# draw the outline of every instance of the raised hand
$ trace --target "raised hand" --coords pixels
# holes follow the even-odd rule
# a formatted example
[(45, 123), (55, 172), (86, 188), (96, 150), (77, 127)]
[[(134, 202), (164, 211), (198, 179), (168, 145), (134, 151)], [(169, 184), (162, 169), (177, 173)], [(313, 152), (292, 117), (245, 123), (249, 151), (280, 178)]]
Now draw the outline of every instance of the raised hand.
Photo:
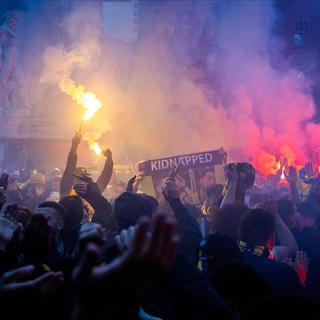
[(110, 149), (109, 148), (104, 150), (103, 149), (102, 154), (107, 158), (112, 159), (112, 153)]
[(79, 197), (83, 197), (84, 198), (87, 193), (88, 189), (88, 185), (83, 183), (78, 183), (80, 184), (75, 184), (73, 187), (73, 188), (76, 192)]
[[(89, 243), (72, 275), (77, 304), (74, 310), (74, 319), (87, 319), (86, 315), (92, 318), (101, 318), (102, 314), (109, 318), (131, 318), (136, 315), (137, 308), (123, 309), (123, 301), (127, 299), (131, 302), (130, 305), (138, 305), (137, 296), (138, 291), (142, 288), (146, 280), (158, 278), (162, 272), (167, 270), (170, 266), (174, 258), (177, 249), (178, 241), (174, 232), (175, 228), (175, 224), (172, 219), (165, 215), (157, 215), (154, 221), (152, 235), (148, 233), (149, 225), (148, 220), (142, 220), (128, 245), (128, 247), (122, 255), (108, 264), (100, 265), (101, 257), (100, 248), (95, 244)], [(125, 313), (127, 316), (119, 317), (119, 313)]]
[(72, 175), (82, 182), (78, 183), (73, 186), (73, 188), (80, 197), (85, 197), (88, 191), (89, 185), (93, 185), (93, 181), (89, 174), (83, 174), (79, 175), (72, 173)]
[[(148, 220), (142, 221), (138, 226), (127, 251), (127, 259), (132, 259), (133, 263), (139, 265), (142, 269), (147, 268), (141, 276), (148, 275), (153, 276), (157, 268), (161, 270), (168, 270), (172, 263), (178, 246), (178, 239), (175, 234), (176, 224), (175, 220), (170, 216), (165, 213), (155, 215), (151, 226), (152, 232), (151, 236), (147, 231), (149, 226)], [(152, 266), (155, 268), (148, 268)]]
[(308, 178), (310, 178), (316, 175), (315, 174), (315, 173), (311, 162), (307, 162), (304, 167), (304, 171)]
[(180, 199), (180, 192), (175, 182), (175, 181), (170, 178), (168, 178), (166, 182), (164, 187), (162, 188), (162, 192), (166, 200), (169, 202), (176, 199)]
[(308, 272), (309, 260), (305, 252), (301, 251), (297, 251), (297, 252), (293, 266), (295, 270), (299, 277), (301, 283), (304, 284), (306, 280)]
[(83, 173), (80, 175), (78, 175), (74, 173), (72, 173), (72, 175), (81, 181), (85, 183), (89, 183), (93, 182), (93, 181), (90, 175), (88, 174), (83, 174)]
[(24, 290), (32, 288), (36, 289), (42, 292), (49, 290), (54, 288), (63, 282), (63, 277), (61, 272), (50, 272), (43, 275), (32, 280), (22, 281), (24, 279), (30, 277), (34, 273), (35, 269), (32, 265), (28, 265), (8, 272), (3, 275), (0, 280), (0, 291), (4, 292), (8, 292)]
[(127, 192), (134, 192), (133, 185), (135, 184), (136, 180), (136, 175), (135, 175), (128, 181), (127, 188)]
[(78, 183), (73, 186), (74, 190), (77, 192), (78, 196), (85, 198), (88, 194), (93, 192), (96, 193), (101, 193), (97, 184), (97, 183), (94, 182), (89, 174), (84, 174), (80, 175), (72, 174), (79, 180), (83, 182)]
[(129, 248), (130, 243), (131, 243), (136, 231), (136, 227), (132, 226), (127, 229), (125, 229), (121, 230), (120, 234), (115, 237), (115, 241), (120, 251), (123, 252)]
[(127, 187), (127, 192), (137, 193), (136, 192), (138, 191), (139, 187), (140, 184), (143, 179), (143, 173), (141, 172), (139, 172), (131, 178), (128, 182)]
[(175, 199), (180, 199), (180, 192), (178, 187), (176, 183), (176, 179), (178, 168), (179, 167), (175, 167), (170, 170), (167, 180), (166, 178), (165, 186), (162, 189), (162, 193), (167, 201), (169, 202)]
[(80, 251), (83, 251), (89, 243), (94, 243), (99, 246), (102, 246), (105, 242), (107, 237), (106, 233), (106, 229), (101, 226), (100, 224), (94, 223), (83, 223), (79, 232), (79, 245)]
[(284, 170), (284, 173), (285, 177), (289, 184), (296, 184), (298, 179), (298, 176), (296, 168), (292, 166), (290, 166), (288, 170), (288, 172), (287, 174)]
[(0, 283), (0, 287), (2, 288), (6, 285), (7, 285), (11, 284), (28, 277), (32, 275), (34, 273), (35, 269), (32, 265), (28, 265), (5, 273), (3, 275), (1, 278)]
[[(122, 256), (105, 265), (99, 265), (101, 258), (101, 253), (99, 247), (92, 243), (88, 244), (80, 261), (74, 270), (72, 277), (76, 289), (76, 293), (81, 300), (85, 303), (89, 296), (94, 303), (99, 304), (95, 297), (103, 293), (107, 294), (116, 291), (120, 292), (129, 288), (136, 288), (142, 285), (145, 278), (153, 278), (158, 276), (159, 272), (168, 270), (172, 263), (178, 246), (178, 240), (175, 234), (175, 223), (172, 218), (164, 214), (160, 214), (155, 217), (152, 227), (153, 231), (151, 235), (148, 231), (150, 225), (147, 219), (142, 220), (135, 230), (134, 234), (127, 243), (127, 249)], [(103, 305), (95, 305), (90, 307), (107, 308), (107, 300), (103, 299)]]

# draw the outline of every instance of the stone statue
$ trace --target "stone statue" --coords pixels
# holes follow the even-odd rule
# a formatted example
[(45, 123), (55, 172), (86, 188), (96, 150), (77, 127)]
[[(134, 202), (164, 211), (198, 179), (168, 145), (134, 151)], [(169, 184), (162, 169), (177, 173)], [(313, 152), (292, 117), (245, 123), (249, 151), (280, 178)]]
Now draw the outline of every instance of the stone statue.
[(7, 111), (11, 110), (14, 85), (16, 83), (15, 70), (16, 63), (17, 59), (17, 47), (16, 28), (18, 16), (16, 11), (12, 11), (5, 14), (5, 19), (4, 23), (0, 27), (0, 110)]

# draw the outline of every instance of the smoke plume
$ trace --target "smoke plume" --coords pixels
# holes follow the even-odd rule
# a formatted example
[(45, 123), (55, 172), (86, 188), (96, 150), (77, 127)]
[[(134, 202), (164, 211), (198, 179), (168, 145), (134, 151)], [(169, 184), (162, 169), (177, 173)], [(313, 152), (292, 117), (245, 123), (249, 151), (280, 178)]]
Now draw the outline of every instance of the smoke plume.
[[(290, 164), (302, 165), (305, 161), (317, 159), (319, 150), (320, 128), (311, 120), (316, 112), (307, 77), (291, 67), (283, 56), (284, 40), (272, 34), (278, 11), (272, 1), (160, 1), (144, 5), (144, 14), (151, 17), (140, 28), (140, 36), (134, 44), (103, 37), (101, 9), (96, 1), (79, 1), (59, 22), (58, 27), (51, 26), (55, 41), (45, 41), (46, 47), (37, 53), (41, 62), (41, 73), (36, 72), (32, 79), (41, 88), (32, 103), (40, 108), (38, 98), (48, 91), (55, 97), (62, 110), (60, 114), (73, 115), (74, 120), (65, 122), (67, 127), (76, 127), (79, 120), (79, 109), (66, 100), (65, 94), (72, 94), (85, 89), (94, 92), (104, 105), (93, 121), (86, 128), (90, 137), (112, 148), (119, 162), (136, 161), (144, 159), (207, 150), (222, 147), (228, 151), (230, 160), (250, 161), (264, 174), (274, 172), (280, 159), (286, 158)], [(272, 61), (277, 58), (277, 68)], [(49, 101), (47, 108), (54, 108)]]

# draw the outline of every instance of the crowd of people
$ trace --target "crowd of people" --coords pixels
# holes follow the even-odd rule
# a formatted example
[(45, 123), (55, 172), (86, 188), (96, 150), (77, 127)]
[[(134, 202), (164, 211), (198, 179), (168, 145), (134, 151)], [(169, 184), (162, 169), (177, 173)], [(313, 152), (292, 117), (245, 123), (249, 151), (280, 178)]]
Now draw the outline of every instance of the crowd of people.
[[(266, 177), (257, 176), (253, 185), (254, 172), (244, 174), (239, 165), (226, 165), (226, 185), (211, 183), (207, 188), (204, 202), (199, 205), (181, 202), (179, 185), (176, 181), (177, 168), (170, 172), (162, 190), (162, 197), (157, 199), (140, 191), (138, 186), (142, 176), (131, 178), (114, 199), (108, 198), (108, 189), (113, 171), (112, 152), (104, 150), (105, 164), (99, 178), (94, 182), (86, 168), (77, 166), (77, 150), (82, 137), (78, 132), (73, 138), (65, 169), (54, 169), (47, 178), (30, 163), (20, 172), (11, 173), (3, 172), (0, 181), (0, 312), (3, 319), (203, 319), (320, 319), (320, 178), (309, 163), (299, 170), (283, 162), (277, 174)], [(248, 178), (253, 186), (249, 189)]]

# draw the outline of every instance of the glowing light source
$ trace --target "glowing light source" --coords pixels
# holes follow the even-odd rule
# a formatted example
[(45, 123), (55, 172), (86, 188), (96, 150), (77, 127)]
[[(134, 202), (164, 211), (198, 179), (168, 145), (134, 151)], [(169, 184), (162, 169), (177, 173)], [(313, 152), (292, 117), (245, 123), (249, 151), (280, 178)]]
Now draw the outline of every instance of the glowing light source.
[(81, 85), (76, 85), (74, 81), (68, 78), (69, 79), (64, 79), (60, 81), (59, 86), (62, 91), (71, 96), (74, 101), (86, 110), (84, 115), (82, 119), (84, 121), (88, 121), (102, 106), (100, 100), (96, 97), (95, 93), (86, 91), (85, 86)]
[(97, 142), (95, 142), (89, 145), (90, 149), (94, 151), (98, 157), (99, 156), (102, 154), (102, 150), (100, 146)]
[[(96, 97), (95, 93), (87, 91), (84, 85), (78, 85), (70, 78), (66, 78), (59, 81), (59, 85), (60, 89), (65, 93), (71, 96), (74, 101), (81, 107), (86, 111), (84, 112), (79, 130), (82, 133), (83, 126), (84, 122), (88, 121), (95, 115), (98, 110), (102, 108), (102, 104), (100, 100)], [(91, 133), (87, 131), (83, 138), (83, 139), (87, 141), (91, 150), (95, 152), (98, 157), (102, 154), (102, 150), (100, 146), (96, 141), (100, 138), (100, 134), (97, 136), (94, 129)], [(111, 130), (111, 127), (106, 119), (104, 120), (108, 125), (109, 130)], [(94, 136), (93, 138), (92, 133)]]
[(86, 92), (78, 98), (77, 103), (82, 106), (86, 109), (86, 111), (83, 117), (83, 121), (87, 121), (91, 118), (92, 118), (95, 113), (102, 107), (102, 105), (100, 101), (93, 92)]

